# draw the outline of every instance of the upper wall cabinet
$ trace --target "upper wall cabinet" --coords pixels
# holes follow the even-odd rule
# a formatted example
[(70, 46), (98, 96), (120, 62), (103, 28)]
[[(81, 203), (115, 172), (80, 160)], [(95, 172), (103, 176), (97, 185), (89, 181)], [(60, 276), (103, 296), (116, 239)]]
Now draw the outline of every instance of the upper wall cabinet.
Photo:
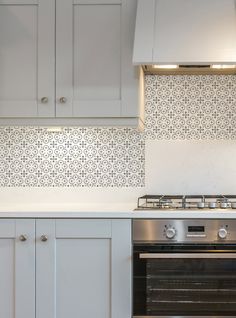
[(54, 80), (55, 50), (54, 46), (55, 12), (55, 5), (54, 0), (0, 0), (0, 117), (22, 118), (33, 117), (53, 117), (55, 112), (54, 101)]
[[(57, 0), (57, 85), (57, 116), (62, 117), (69, 117), (73, 116), (80, 117), (134, 117), (138, 116), (136, 104), (138, 103), (135, 79), (136, 75), (132, 63), (133, 36), (135, 16), (135, 1), (129, 0)], [(60, 103), (60, 97), (65, 97), (67, 100), (66, 104)]]
[(139, 96), (139, 86), (142, 81), (142, 76), (137, 68), (132, 65), (132, 56), (137, 0), (0, 0), (0, 111), (1, 123), (49, 124), (98, 125), (135, 125), (142, 124), (142, 100)]

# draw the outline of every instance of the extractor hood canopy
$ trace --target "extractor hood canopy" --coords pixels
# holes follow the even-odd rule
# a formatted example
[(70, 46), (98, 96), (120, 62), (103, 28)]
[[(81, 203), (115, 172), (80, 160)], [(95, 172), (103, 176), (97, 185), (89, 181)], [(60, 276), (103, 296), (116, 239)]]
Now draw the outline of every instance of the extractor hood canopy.
[(133, 60), (134, 65), (143, 65), (145, 72), (159, 74), (236, 74), (236, 0), (138, 0)]

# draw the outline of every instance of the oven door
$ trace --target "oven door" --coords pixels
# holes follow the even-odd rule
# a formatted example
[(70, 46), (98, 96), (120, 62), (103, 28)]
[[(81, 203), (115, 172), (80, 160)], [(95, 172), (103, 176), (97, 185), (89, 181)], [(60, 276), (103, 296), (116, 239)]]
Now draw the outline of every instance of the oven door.
[(137, 318), (146, 317), (174, 317), (178, 318), (185, 317), (236, 317), (236, 245), (208, 245), (204, 244), (186, 245), (179, 244), (171, 245), (149, 245), (134, 245), (133, 292), (133, 316)]

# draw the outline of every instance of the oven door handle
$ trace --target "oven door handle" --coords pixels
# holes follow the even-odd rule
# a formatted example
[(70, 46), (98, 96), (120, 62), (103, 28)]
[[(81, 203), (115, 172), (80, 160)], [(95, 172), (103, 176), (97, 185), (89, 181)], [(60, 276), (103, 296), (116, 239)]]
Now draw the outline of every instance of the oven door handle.
[(214, 253), (208, 252), (210, 253), (140, 253), (139, 256), (140, 259), (235, 259), (236, 257), (236, 253), (223, 253), (225, 252), (219, 253)]

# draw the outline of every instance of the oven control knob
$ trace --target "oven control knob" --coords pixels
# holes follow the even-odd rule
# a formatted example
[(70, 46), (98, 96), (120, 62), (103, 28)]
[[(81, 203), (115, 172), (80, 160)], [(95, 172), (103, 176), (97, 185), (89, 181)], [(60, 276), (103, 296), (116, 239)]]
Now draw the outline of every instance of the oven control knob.
[(220, 239), (225, 239), (226, 238), (228, 233), (226, 229), (224, 228), (220, 228), (218, 232), (218, 235)]
[(166, 238), (171, 239), (173, 239), (175, 237), (176, 233), (176, 229), (172, 227), (170, 227), (166, 229), (166, 233), (164, 234), (166, 234)]

